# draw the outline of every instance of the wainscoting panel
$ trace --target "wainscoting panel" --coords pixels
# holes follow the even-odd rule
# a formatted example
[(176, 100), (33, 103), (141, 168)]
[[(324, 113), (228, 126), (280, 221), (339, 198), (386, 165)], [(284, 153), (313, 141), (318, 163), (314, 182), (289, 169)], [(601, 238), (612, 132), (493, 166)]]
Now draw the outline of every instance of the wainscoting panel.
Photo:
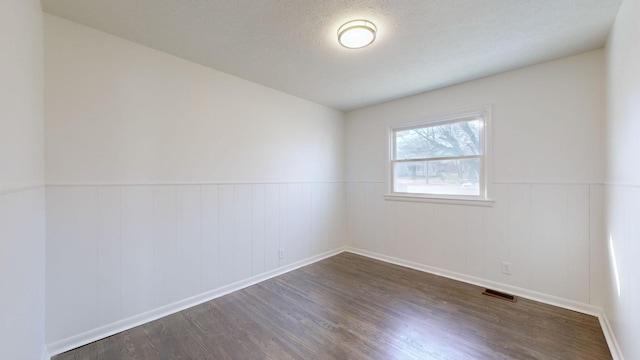
[(98, 319), (98, 248), (97, 244), (98, 228), (97, 204), (98, 193), (96, 188), (85, 187), (76, 189), (68, 188), (58, 188), (46, 194), (47, 227), (46, 258), (46, 310), (47, 340), (52, 340), (50, 333), (64, 337), (96, 327)]
[(47, 186), (47, 343), (53, 343), (172, 304), (293, 264), (343, 246), (345, 237), (345, 183), (281, 183), (275, 184), (131, 185)]
[[(461, 274), (583, 303), (590, 303), (590, 227), (591, 185), (587, 184), (533, 184), (519, 183), (494, 185), (494, 204), (490, 207), (484, 207), (416, 202), (384, 201), (384, 182), (353, 182), (347, 187), (348, 233), (351, 238), (349, 244), (355, 248)], [(502, 273), (502, 262), (511, 262), (512, 274)]]
[[(511, 277), (501, 272), (501, 262), (510, 259), (511, 255), (509, 240), (509, 217), (510, 213), (509, 202), (509, 186), (502, 184), (495, 184), (493, 190), (494, 194), (493, 197), (494, 203), (493, 207), (484, 209), (486, 229), (487, 235), (483, 253), (485, 265), (485, 278), (492, 281), (509, 284), (511, 283)], [(519, 264), (515, 264), (515, 276), (523, 270), (521, 268), (518, 272)]]
[(233, 269), (232, 273), (231, 282), (235, 282), (244, 279), (249, 278), (252, 274), (252, 237), (252, 189), (250, 184), (243, 184), (241, 185), (234, 185), (235, 191), (235, 198), (232, 200), (234, 211), (229, 213), (233, 215), (233, 229), (234, 235), (229, 259), (230, 258), (233, 266), (227, 269)]
[(172, 186), (155, 186), (153, 189), (153, 215), (154, 219), (153, 228), (154, 245), (153, 250), (153, 305), (155, 307), (178, 300), (177, 281), (178, 272), (177, 265), (177, 218), (176, 187)]
[[(154, 271), (156, 259), (154, 240), (154, 201), (155, 189), (151, 186), (131, 186), (121, 188), (121, 225), (122, 231), (121, 246), (121, 270), (122, 282), (120, 291), (121, 317), (124, 318), (153, 309), (154, 305), (155, 290)], [(73, 187), (64, 190), (71, 191), (82, 189)], [(56, 293), (48, 294), (53, 297), (61, 295)], [(83, 254), (75, 254), (71, 257), (83, 256)], [(82, 205), (88, 207), (92, 205), (87, 203)], [(76, 241), (89, 241), (81, 238)], [(47, 335), (54, 336), (55, 332)], [(75, 270), (82, 271), (82, 267)]]
[(176, 292), (179, 299), (187, 298), (200, 293), (205, 290), (202, 284), (202, 221), (202, 208), (201, 185), (183, 185), (177, 187), (176, 195), (177, 203), (176, 211), (177, 223), (177, 242), (176, 247), (177, 267), (176, 271), (177, 277), (177, 285)]
[(219, 260), (220, 287), (234, 282), (236, 278), (234, 261), (235, 221), (235, 185), (220, 185), (219, 190), (219, 200), (218, 204), (219, 214), (219, 236), (220, 240), (219, 245), (218, 262)]
[[(589, 185), (575, 185), (568, 187), (568, 195), (567, 247), (569, 251), (567, 258), (567, 294), (566, 298), (576, 299), (582, 302), (589, 303), (590, 299), (590, 288), (582, 286), (582, 284), (590, 284), (590, 242), (585, 243), (585, 239), (590, 239), (590, 192)], [(602, 221), (602, 219), (596, 219), (596, 221)]]
[(0, 359), (40, 359), (44, 349), (45, 339), (45, 290), (46, 286), (45, 273), (45, 191), (43, 185), (29, 184), (5, 187), (0, 184), (0, 307), (0, 346), (1, 350)]
[(486, 273), (485, 248), (485, 244), (487, 241), (487, 231), (488, 227), (485, 221), (487, 209), (484, 207), (466, 207), (467, 215), (467, 223), (465, 237), (468, 241), (465, 251), (467, 270), (470, 275), (475, 277), (484, 278)]
[(252, 243), (251, 247), (252, 251), (252, 275), (257, 275), (265, 272), (265, 220), (266, 216), (265, 211), (265, 184), (256, 184), (252, 186), (252, 200), (251, 215), (252, 219), (251, 228), (251, 239)]
[(265, 271), (270, 271), (279, 267), (279, 258), (277, 249), (279, 249), (280, 243), (280, 184), (265, 184), (265, 205), (264, 210), (265, 216), (265, 251), (264, 255), (265, 259)]
[(533, 290), (566, 298), (567, 276), (567, 267), (562, 265), (568, 265), (568, 256), (569, 249), (567, 245), (567, 190), (565, 185), (545, 185), (543, 186), (535, 186), (532, 190), (532, 235), (535, 245), (531, 247), (532, 267), (533, 274), (531, 286)]
[(220, 287), (219, 264), (219, 240), (220, 236), (219, 227), (219, 185), (202, 185), (202, 212), (201, 216), (202, 222), (202, 267), (201, 271), (202, 277), (202, 285), (204, 289), (214, 289)]
[[(281, 266), (290, 264), (295, 259), (301, 258), (304, 246), (304, 240), (302, 237), (302, 218), (304, 217), (302, 213), (302, 184), (293, 184), (288, 186), (286, 191), (281, 193), (281, 206), (285, 207), (287, 216), (284, 218), (287, 220), (283, 225), (286, 235), (281, 243), (281, 249), (284, 250), (284, 258), (281, 259)], [(287, 195), (283, 197), (284, 192)]]
[[(506, 223), (508, 226), (508, 235), (504, 238), (508, 257), (514, 265), (514, 272), (511, 276), (511, 283), (512, 285), (525, 288), (532, 284), (533, 272), (533, 257), (531, 256), (534, 246), (534, 239), (532, 231), (532, 199), (531, 186), (527, 184), (513, 184), (508, 186), (508, 220)], [(494, 268), (501, 264), (494, 262)], [(495, 262), (500, 261), (500, 259), (494, 259)]]
[(590, 303), (599, 307), (603, 307), (604, 300), (605, 282), (607, 270), (608, 248), (607, 237), (605, 229), (605, 189), (604, 185), (592, 185), (590, 188), (590, 204), (589, 209), (590, 227), (589, 231), (590, 237), (590, 270), (589, 274), (591, 286), (590, 291)]
[(121, 314), (120, 291), (122, 282), (121, 277), (121, 206), (121, 189), (117, 187), (104, 187), (98, 189), (98, 271), (98, 327), (120, 319)]

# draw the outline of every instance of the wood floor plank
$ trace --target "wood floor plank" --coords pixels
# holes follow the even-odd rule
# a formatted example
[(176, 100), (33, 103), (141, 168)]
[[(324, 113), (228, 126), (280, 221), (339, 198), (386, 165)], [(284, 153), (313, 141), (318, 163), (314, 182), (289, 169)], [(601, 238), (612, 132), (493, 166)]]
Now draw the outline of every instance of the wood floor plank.
[(612, 359), (596, 317), (520, 298), (516, 303), (485, 296), (479, 287), (348, 253), (343, 253), (197, 306), (56, 356), (52, 360), (87, 359), (96, 360), (119, 359), (398, 359)]

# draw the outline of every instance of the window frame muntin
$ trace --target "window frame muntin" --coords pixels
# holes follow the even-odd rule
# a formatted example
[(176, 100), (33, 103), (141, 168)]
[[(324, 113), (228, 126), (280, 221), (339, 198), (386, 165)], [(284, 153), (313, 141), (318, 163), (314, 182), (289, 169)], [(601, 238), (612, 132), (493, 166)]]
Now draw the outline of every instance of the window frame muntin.
[[(429, 116), (421, 120), (393, 125), (389, 125), (387, 129), (389, 151), (387, 157), (387, 193), (384, 198), (388, 200), (445, 203), (486, 206), (491, 206), (493, 202), (492, 197), (491, 167), (492, 163), (491, 134), (492, 106), (487, 105), (479, 107), (457, 111), (437, 116)], [(427, 194), (400, 192), (394, 191), (395, 186), (395, 164), (399, 162), (433, 161), (442, 160), (455, 160), (459, 158), (479, 158), (481, 163), (479, 182), (481, 193), (477, 196), (446, 194)], [(456, 123), (474, 120), (480, 118), (482, 124), (479, 135), (479, 141), (482, 151), (482, 155), (470, 155), (458, 157), (434, 158), (421, 158), (396, 160), (397, 151), (396, 132)]]

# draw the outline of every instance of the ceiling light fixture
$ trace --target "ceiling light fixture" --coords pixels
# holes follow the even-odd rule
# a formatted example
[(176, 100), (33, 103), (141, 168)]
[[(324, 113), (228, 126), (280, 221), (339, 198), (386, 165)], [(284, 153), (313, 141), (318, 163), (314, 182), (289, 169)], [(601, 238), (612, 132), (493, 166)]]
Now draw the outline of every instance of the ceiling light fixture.
[(377, 28), (372, 22), (365, 20), (353, 20), (342, 25), (338, 30), (338, 40), (341, 45), (347, 48), (352, 49), (362, 48), (371, 44), (375, 40), (376, 36)]

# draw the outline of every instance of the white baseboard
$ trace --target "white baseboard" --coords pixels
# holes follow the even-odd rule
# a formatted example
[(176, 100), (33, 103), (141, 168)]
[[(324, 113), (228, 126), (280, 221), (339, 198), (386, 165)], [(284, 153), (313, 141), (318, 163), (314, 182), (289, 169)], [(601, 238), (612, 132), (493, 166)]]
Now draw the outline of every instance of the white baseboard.
[(601, 308), (601, 312), (598, 317), (598, 318), (606, 340), (608, 345), (613, 359), (616, 360), (624, 360), (623, 356), (618, 343), (614, 335), (613, 331), (606, 315)]
[(508, 293), (524, 298), (594, 316), (598, 318), (608, 346), (614, 360), (624, 360), (624, 359), (606, 316), (602, 308), (597, 306), (558, 297), (492, 281), (462, 274), (385, 255), (355, 248), (347, 246), (344, 251), (420, 271), (444, 277), (482, 287), (489, 288)]
[(243, 280), (170, 304), (124, 319), (57, 341), (47, 344), (45, 351), (47, 360), (52, 356), (56, 355), (107, 337), (132, 328), (158, 319), (217, 298), (302, 267), (319, 261), (338, 254), (344, 252), (345, 248), (341, 247), (331, 251), (320, 254), (273, 270), (247, 279)]

